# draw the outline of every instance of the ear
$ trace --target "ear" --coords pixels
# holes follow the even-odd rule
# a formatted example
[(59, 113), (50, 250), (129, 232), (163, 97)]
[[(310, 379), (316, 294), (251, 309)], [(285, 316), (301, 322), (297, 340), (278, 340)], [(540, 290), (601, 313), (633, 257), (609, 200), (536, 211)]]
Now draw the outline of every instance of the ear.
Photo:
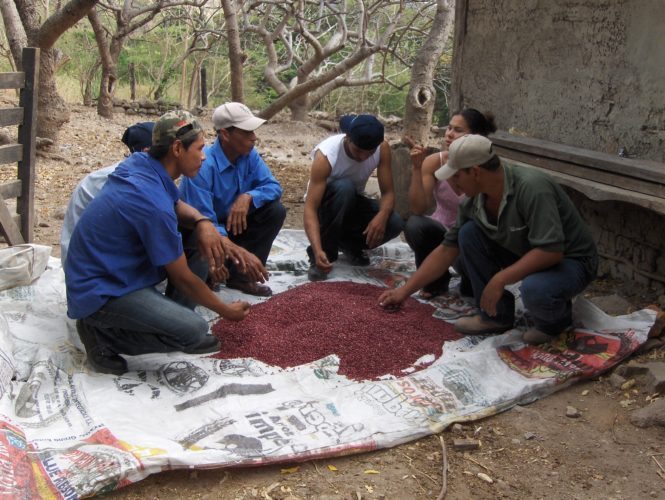
[(177, 158), (183, 153), (184, 149), (183, 143), (180, 139), (176, 139), (172, 144), (171, 147), (173, 154), (174, 157)]

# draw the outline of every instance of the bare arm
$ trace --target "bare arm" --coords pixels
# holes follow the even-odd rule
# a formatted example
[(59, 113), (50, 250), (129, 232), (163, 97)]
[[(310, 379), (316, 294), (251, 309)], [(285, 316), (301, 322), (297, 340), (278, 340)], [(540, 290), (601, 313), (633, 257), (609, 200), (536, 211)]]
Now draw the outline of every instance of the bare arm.
[(384, 307), (389, 306), (399, 306), (411, 295), (415, 292), (441, 276), (446, 272), (455, 260), (459, 252), (458, 248), (440, 245), (433, 250), (416, 271), (407, 281), (402, 287), (383, 292), (379, 298), (379, 304)]
[(221, 236), (212, 221), (200, 213), (197, 209), (181, 200), (175, 204), (175, 210), (178, 221), (181, 226), (194, 230), (201, 255), (207, 260), (209, 268), (210, 275), (215, 282), (219, 282), (225, 280), (228, 276), (228, 270), (225, 265), (225, 253)]
[(485, 287), (482, 294), (480, 304), (481, 309), (491, 316), (496, 316), (496, 306), (503, 293), (505, 286), (516, 283), (531, 274), (551, 267), (559, 263), (563, 258), (563, 252), (549, 252), (538, 248), (534, 248), (525, 254), (518, 260), (510, 266), (502, 270), (495, 274)]
[(419, 146), (415, 146), (412, 150), (411, 155), (413, 168), (412, 172), (411, 181), (408, 194), (410, 209), (415, 215), (423, 215), (434, 203), (433, 191), (436, 184), (434, 173), (439, 167), (440, 162), (439, 153), (429, 155), (423, 159), (424, 150)]
[(394, 208), (395, 202), (395, 197), (392, 173), (390, 145), (385, 141), (380, 146), (380, 157), (379, 164), (377, 168), (377, 175), (381, 197), (379, 205), (379, 212), (370, 222), (363, 232), (366, 238), (366, 242), (369, 248), (374, 248), (382, 243), (387, 222)]
[(323, 199), (326, 187), (326, 182), (332, 171), (329, 161), (320, 151), (317, 151), (312, 165), (310, 177), (304, 209), (304, 229), (312, 247), (316, 262), (317, 267), (325, 272), (329, 272), (332, 266), (322, 248), (320, 233), (320, 226), (318, 216), (318, 210)]
[(168, 277), (179, 291), (192, 299), (197, 303), (215, 312), (224, 318), (234, 321), (242, 320), (249, 312), (249, 304), (246, 302), (235, 302), (231, 304), (227, 304), (218, 298), (199, 277), (192, 273), (187, 264), (186, 259), (183, 252), (179, 258), (165, 266)]

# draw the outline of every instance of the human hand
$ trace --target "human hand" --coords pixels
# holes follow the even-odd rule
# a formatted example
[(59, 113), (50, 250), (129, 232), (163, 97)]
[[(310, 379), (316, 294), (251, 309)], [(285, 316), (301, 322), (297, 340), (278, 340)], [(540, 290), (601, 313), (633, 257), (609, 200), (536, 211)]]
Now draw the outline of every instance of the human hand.
[(227, 255), (238, 268), (239, 271), (247, 276), (252, 281), (263, 283), (268, 280), (269, 274), (267, 270), (259, 259), (254, 254), (226, 239), (225, 242), (225, 249)]
[(388, 310), (394, 310), (400, 307), (407, 297), (403, 294), (403, 287), (392, 289), (383, 292), (379, 298), (379, 305), (384, 308)]
[(213, 221), (204, 220), (196, 224), (195, 228), (195, 232), (198, 248), (201, 255), (207, 260), (209, 269), (209, 276), (214, 283), (224, 281), (228, 276), (228, 270), (225, 265), (225, 251), (222, 237), (212, 222)]
[(231, 321), (240, 321), (245, 318), (248, 314), (250, 310), (250, 304), (245, 301), (238, 301), (228, 304), (225, 313), (221, 315), (224, 318)]
[(320, 251), (315, 253), (315, 264), (318, 269), (323, 272), (327, 274), (332, 270), (332, 263), (330, 263), (324, 250)]
[(240, 234), (247, 229), (247, 217), (252, 199), (251, 195), (246, 193), (238, 196), (233, 203), (231, 207), (227, 218), (226, 225), (227, 231), (234, 235)]
[(386, 223), (382, 217), (378, 213), (369, 223), (365, 229), (362, 234), (366, 237), (366, 243), (369, 248), (373, 248), (380, 245), (383, 241), (385, 233), (385, 227)]
[(485, 287), (482, 293), (480, 303), (480, 309), (492, 318), (497, 315), (496, 305), (503, 295), (505, 284), (500, 278), (499, 274), (495, 274)]

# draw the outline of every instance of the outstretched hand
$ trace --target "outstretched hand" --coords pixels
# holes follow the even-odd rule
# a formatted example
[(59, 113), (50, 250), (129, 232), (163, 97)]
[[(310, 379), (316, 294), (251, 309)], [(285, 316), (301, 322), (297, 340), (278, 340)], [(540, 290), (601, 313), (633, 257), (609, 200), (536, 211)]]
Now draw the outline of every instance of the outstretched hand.
[(379, 305), (384, 308), (388, 310), (394, 310), (400, 307), (407, 298), (403, 292), (403, 286), (398, 288), (392, 289), (385, 291), (380, 295), (379, 300)]

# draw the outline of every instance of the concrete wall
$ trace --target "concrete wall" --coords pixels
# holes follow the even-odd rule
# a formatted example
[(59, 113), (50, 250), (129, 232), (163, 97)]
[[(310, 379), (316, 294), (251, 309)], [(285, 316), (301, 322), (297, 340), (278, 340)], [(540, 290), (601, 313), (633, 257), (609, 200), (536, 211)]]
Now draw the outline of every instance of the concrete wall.
[(631, 157), (665, 162), (665, 1), (654, 0), (457, 0), (461, 7), (467, 5), (466, 24), (458, 9), (456, 30), (464, 30), (463, 44), (455, 54), (453, 90), (453, 103), (494, 112), (500, 129), (577, 147), (614, 154), (623, 146)]

